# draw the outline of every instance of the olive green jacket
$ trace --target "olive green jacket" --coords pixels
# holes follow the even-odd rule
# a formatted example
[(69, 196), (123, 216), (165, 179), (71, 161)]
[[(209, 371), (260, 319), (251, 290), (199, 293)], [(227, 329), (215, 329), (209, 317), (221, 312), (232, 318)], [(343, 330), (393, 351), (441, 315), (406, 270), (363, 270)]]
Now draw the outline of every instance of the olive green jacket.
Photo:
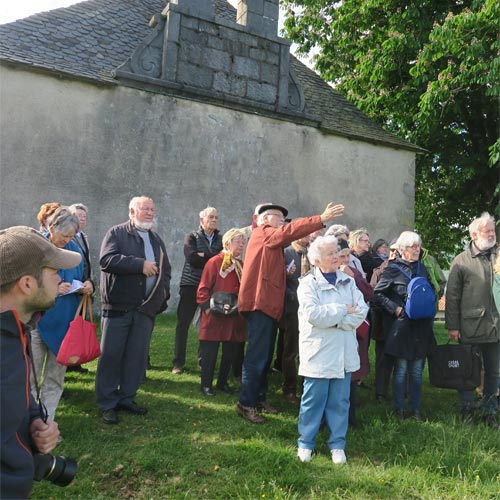
[(499, 313), (495, 304), (492, 290), (494, 279), (494, 265), (496, 258), (497, 248), (493, 247), (489, 257), (480, 254), (476, 247), (471, 242), (470, 247), (454, 258), (449, 273), (446, 294), (445, 327), (449, 330), (459, 330), (462, 343), (470, 344), (495, 342), (500, 340), (499, 321)]

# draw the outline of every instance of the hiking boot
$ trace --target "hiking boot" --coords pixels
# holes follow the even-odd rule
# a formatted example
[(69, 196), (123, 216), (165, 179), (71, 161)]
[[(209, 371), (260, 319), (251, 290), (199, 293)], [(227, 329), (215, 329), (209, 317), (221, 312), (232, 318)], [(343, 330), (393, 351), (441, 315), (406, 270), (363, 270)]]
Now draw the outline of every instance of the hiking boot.
[(262, 401), (257, 403), (257, 407), (262, 413), (269, 414), (278, 414), (279, 412), (276, 408), (272, 407), (267, 401)]
[(310, 462), (312, 453), (312, 450), (303, 448), (298, 448), (297, 452), (297, 456), (300, 461), (303, 462)]
[(332, 448), (331, 453), (332, 460), (334, 464), (343, 464), (347, 462), (346, 456), (344, 450), (340, 449), (333, 449)]
[(483, 422), (489, 427), (496, 430), (500, 429), (500, 426), (496, 419), (494, 414), (485, 414), (487, 415), (483, 415)]
[(260, 424), (265, 422), (265, 418), (261, 416), (258, 412), (256, 407), (251, 407), (245, 406), (238, 402), (237, 405), (236, 410), (238, 414), (248, 421), (254, 424)]

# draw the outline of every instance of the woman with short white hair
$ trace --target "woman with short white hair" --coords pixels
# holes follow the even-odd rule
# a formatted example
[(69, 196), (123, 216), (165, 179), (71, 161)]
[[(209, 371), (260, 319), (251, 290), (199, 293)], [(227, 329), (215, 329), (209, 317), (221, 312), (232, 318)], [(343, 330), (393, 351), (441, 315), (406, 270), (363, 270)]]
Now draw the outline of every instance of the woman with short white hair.
[(351, 373), (359, 369), (360, 365), (356, 335), (356, 330), (366, 316), (368, 308), (353, 278), (339, 270), (337, 239), (333, 236), (320, 236), (312, 243), (308, 251), (308, 259), (315, 267), (301, 279), (297, 292), (299, 303), (299, 375), (304, 376), (304, 386), (300, 407), (298, 427), (299, 434), (297, 455), (300, 461), (309, 462), (323, 416), (330, 431), (328, 443), (333, 462), (337, 464), (346, 463), (345, 445), (348, 422)]
[(393, 260), (384, 271), (374, 290), (374, 304), (380, 308), (382, 312), (383, 328), (386, 333), (385, 348), (385, 354), (395, 358), (395, 365), (393, 379), (393, 405), (396, 416), (401, 420), (405, 418), (404, 404), (407, 376), (409, 372), (409, 390), (408, 397), (411, 416), (417, 420), (421, 420), (420, 410), (422, 382), (422, 373), (427, 355), (431, 353), (436, 343), (433, 331), (433, 317), (418, 319), (411, 319), (405, 311), (405, 307), (408, 295), (408, 285), (412, 277), (421, 276), (431, 283), (430, 277), (424, 264), (419, 261), (419, 257), (421, 249), (421, 239), (417, 233), (410, 231), (403, 231), (399, 237), (396, 243), (400, 256)]

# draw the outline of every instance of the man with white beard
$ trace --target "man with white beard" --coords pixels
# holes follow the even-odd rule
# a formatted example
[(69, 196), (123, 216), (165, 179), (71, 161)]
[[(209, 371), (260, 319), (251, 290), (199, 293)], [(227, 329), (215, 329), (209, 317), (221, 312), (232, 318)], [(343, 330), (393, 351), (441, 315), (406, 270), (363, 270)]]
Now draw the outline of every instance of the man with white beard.
[[(495, 305), (492, 290), (494, 278), (494, 266), (497, 254), (495, 228), (495, 220), (486, 212), (470, 224), (469, 230), (472, 241), (467, 249), (454, 258), (450, 269), (446, 294), (445, 326), (448, 330), (449, 338), (460, 343), (477, 345), (482, 352), (484, 372), (484, 384), (482, 405), (483, 419), (486, 425), (495, 429), (500, 427), (494, 415), (498, 405), (496, 394), (500, 380), (500, 332), (498, 311)], [(459, 391), (463, 422), (469, 424), (473, 423), (474, 391)]]
[(147, 413), (147, 409), (136, 404), (134, 398), (145, 374), (150, 341), (156, 315), (165, 310), (170, 293), (171, 268), (164, 243), (157, 233), (152, 230), (155, 216), (155, 207), (152, 198), (142, 196), (133, 198), (129, 205), (129, 221), (110, 228), (106, 234), (102, 243), (100, 252), (102, 319), (101, 355), (98, 364), (96, 378), (96, 393), (97, 403), (102, 412), (103, 421), (108, 424), (118, 424), (117, 409), (140, 415)]

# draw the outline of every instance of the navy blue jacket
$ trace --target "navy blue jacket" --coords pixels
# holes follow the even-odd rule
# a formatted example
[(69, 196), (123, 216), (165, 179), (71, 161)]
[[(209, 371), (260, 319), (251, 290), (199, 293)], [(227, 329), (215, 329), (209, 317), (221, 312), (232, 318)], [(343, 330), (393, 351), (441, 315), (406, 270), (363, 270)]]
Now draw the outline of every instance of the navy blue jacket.
[[(166, 309), (170, 293), (171, 268), (164, 243), (157, 233), (150, 230), (149, 234), (158, 267), (161, 267), (156, 284), (148, 298), (145, 300), (146, 286), (146, 277), (142, 272), (145, 259), (144, 243), (132, 223), (128, 222), (114, 226), (108, 230), (102, 242), (100, 255), (101, 277), (100, 289), (103, 314), (107, 315), (110, 311), (125, 312), (136, 310), (153, 317)], [(160, 263), (161, 251), (163, 251), (163, 259)]]
[(21, 323), (15, 311), (7, 311), (0, 314), (1, 352), (0, 368), (1, 372), (1, 457), (0, 480), (0, 498), (7, 499), (27, 498), (32, 488), (34, 469), (32, 452), (34, 449), (29, 428), (32, 420), (40, 416), (38, 406), (31, 395), (29, 383), (29, 374), (30, 370), (27, 345), (28, 328)]

